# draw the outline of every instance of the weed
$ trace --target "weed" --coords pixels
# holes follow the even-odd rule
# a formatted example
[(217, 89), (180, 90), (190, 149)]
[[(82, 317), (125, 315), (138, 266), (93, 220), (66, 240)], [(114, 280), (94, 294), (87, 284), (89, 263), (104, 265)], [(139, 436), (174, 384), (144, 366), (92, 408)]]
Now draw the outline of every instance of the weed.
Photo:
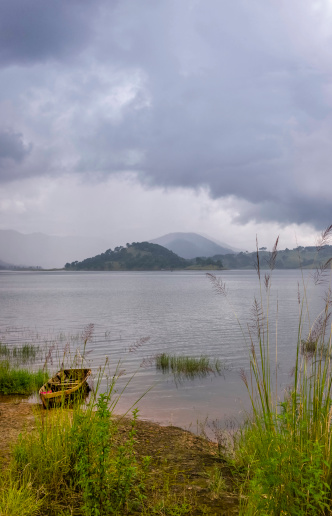
[(216, 465), (215, 465), (212, 471), (209, 473), (210, 489), (214, 498), (220, 497), (222, 494), (226, 489), (226, 482), (223, 476), (221, 469)]

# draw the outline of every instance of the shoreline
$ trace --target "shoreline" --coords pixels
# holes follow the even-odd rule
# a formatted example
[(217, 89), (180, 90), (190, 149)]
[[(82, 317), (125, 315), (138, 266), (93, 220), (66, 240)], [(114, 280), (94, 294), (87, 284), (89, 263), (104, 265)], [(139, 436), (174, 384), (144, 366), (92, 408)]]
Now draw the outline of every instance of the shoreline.
[[(238, 496), (235, 490), (235, 483), (230, 471), (218, 454), (217, 444), (213, 443), (186, 430), (173, 426), (162, 426), (157, 423), (139, 419), (136, 424), (135, 449), (138, 460), (145, 456), (152, 457), (151, 468), (146, 481), (146, 488), (148, 493), (153, 491), (156, 479), (160, 479), (160, 487), (165, 482), (161, 479), (168, 475), (173, 479), (170, 488), (175, 493), (183, 492), (183, 496), (189, 499), (193, 507), (192, 515), (206, 514), (220, 516), (238, 514)], [(36, 428), (36, 417), (45, 415), (46, 411), (38, 404), (33, 404), (25, 400), (19, 401), (17, 396), (0, 396), (0, 422), (2, 430), (0, 437), (0, 468), (6, 468), (10, 461), (13, 445), (21, 433), (32, 433)], [(217, 496), (211, 489), (211, 473), (217, 465), (221, 470), (226, 483), (226, 489)], [(124, 418), (118, 422), (118, 431), (115, 438), (115, 445), (120, 445), (127, 434), (131, 424), (130, 418)], [(206, 513), (202, 512), (203, 506)]]

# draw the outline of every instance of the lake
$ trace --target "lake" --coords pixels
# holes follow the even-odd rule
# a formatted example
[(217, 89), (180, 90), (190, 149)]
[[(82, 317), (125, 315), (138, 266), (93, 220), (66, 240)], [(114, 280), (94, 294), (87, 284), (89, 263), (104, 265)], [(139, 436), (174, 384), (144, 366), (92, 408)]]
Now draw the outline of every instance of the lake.
[[(164, 424), (172, 424), (195, 431), (206, 418), (224, 421), (230, 417), (242, 421), (249, 406), (247, 393), (240, 377), (241, 368), (248, 371), (248, 327), (254, 326), (252, 309), (254, 297), (260, 298), (259, 282), (255, 271), (216, 271), (216, 276), (225, 282), (227, 295), (216, 294), (204, 271), (154, 272), (17, 272), (1, 271), (0, 276), (0, 341), (10, 345), (29, 342), (50, 346), (55, 343), (60, 354), (70, 346), (73, 351), (82, 343), (82, 332), (89, 323), (94, 325), (92, 341), (88, 343), (88, 360), (94, 372), (109, 358), (111, 375), (120, 359), (122, 375), (119, 388), (135, 373), (118, 405), (120, 412), (128, 409), (148, 388), (153, 387), (139, 403), (140, 417)], [(303, 297), (303, 282), (300, 270), (273, 271), (269, 310), (272, 357), (275, 365), (275, 342), (277, 338), (278, 385), (284, 386), (291, 382), (290, 374), (296, 349), (299, 315), (299, 295)], [(162, 352), (199, 356), (203, 354), (220, 359), (227, 368), (222, 376), (213, 376), (176, 383), (171, 375), (165, 376), (155, 368), (154, 357)], [(304, 276), (313, 321), (325, 305), (323, 300), (327, 285), (314, 286), (310, 273), (306, 272)], [(48, 364), (49, 370), (57, 369), (56, 358)], [(303, 339), (307, 334), (307, 325), (303, 331)], [(266, 289), (262, 285), (263, 297)], [(242, 330), (237, 320), (241, 321)]]

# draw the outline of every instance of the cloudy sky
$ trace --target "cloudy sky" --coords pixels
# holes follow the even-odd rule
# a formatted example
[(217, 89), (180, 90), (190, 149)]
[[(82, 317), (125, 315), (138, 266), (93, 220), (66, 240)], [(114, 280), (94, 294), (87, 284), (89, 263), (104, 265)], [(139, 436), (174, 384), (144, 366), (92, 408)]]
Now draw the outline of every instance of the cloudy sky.
[(261, 244), (270, 246), (280, 232), (282, 247), (295, 247), (296, 243), (313, 244), (316, 233), (332, 222), (332, 0), (1, 0), (0, 12), (0, 229), (14, 229), (24, 233), (41, 232), (56, 235), (81, 235), (107, 238), (110, 246), (155, 238), (169, 232), (190, 231), (212, 236), (233, 246), (253, 250), (257, 233)]

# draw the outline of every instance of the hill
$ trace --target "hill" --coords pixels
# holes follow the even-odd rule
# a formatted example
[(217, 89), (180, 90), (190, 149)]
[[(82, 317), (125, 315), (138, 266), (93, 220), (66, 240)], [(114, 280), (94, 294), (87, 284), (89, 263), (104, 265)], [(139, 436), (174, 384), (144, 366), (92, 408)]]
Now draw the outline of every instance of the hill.
[(158, 244), (172, 251), (182, 258), (191, 259), (198, 257), (211, 257), (218, 254), (222, 255), (235, 252), (234, 250), (226, 244), (220, 245), (207, 238), (195, 233), (184, 233), (179, 232), (168, 234), (149, 241), (152, 243)]
[(156, 270), (166, 269), (170, 270), (177, 269), (182, 269), (187, 267), (188, 263), (185, 259), (181, 258), (171, 251), (157, 244), (153, 244), (148, 242), (134, 243), (128, 244), (124, 247), (116, 247), (113, 251), (109, 249), (105, 252), (94, 257), (88, 258), (80, 262), (76, 261), (71, 263), (66, 263), (65, 270)]
[[(321, 266), (329, 260), (332, 256), (332, 246), (326, 246), (318, 253), (315, 246), (304, 247), (300, 246), (291, 250), (287, 249), (278, 251), (274, 268), (279, 269), (314, 268)], [(257, 262), (257, 256), (256, 252), (248, 253), (241, 252), (237, 254), (217, 255), (211, 258), (214, 262), (222, 258), (222, 261), (225, 268), (232, 269), (254, 269)], [(260, 268), (264, 269), (269, 268), (270, 253), (264, 248), (259, 251)]]
[(15, 268), (15, 266), (13, 266), (13, 265), (3, 261), (0, 258), (0, 270), (10, 270)]

